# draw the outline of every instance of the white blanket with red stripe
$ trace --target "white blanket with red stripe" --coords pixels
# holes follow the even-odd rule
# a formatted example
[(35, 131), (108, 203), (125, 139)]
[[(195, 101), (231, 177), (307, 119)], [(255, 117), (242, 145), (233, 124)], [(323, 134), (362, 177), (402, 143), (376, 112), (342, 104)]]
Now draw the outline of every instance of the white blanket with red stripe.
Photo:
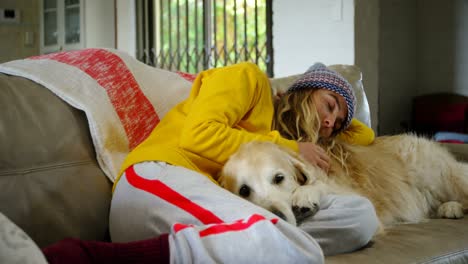
[(188, 96), (191, 86), (192, 76), (175, 73), (145, 65), (126, 53), (112, 49), (83, 49), (81, 50), (49, 54), (0, 64), (0, 72), (12, 75), (24, 77), (40, 84), (47, 88), (75, 108), (83, 110), (86, 114), (99, 165), (107, 176), (113, 182), (116, 178), (123, 160), (130, 151), (148, 136), (159, 121), (173, 106)]

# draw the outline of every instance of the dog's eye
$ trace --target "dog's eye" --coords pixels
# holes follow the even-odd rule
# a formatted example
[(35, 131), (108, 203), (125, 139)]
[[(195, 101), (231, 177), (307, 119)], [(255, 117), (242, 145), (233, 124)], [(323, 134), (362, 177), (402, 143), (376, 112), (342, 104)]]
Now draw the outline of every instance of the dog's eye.
[(245, 198), (249, 196), (250, 194), (250, 190), (249, 186), (248, 186), (244, 184), (243, 184), (239, 190), (239, 195)]
[(278, 173), (274, 176), (273, 181), (273, 183), (276, 184), (280, 184), (284, 179), (284, 175), (280, 173)]

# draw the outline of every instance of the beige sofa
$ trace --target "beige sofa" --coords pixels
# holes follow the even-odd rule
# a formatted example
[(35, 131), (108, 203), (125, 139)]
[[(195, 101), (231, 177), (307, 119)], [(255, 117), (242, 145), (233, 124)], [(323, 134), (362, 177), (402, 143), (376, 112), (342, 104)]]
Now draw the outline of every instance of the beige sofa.
[[(0, 204), (0, 211), (25, 231), (41, 248), (66, 237), (73, 237), (89, 240), (109, 241), (108, 214), (111, 196), (111, 183), (98, 166), (89, 131), (86, 116), (79, 110), (72, 108), (44, 87), (24, 78), (0, 74)], [(327, 263), (468, 263), (468, 218), (460, 220), (430, 220), (424, 223), (398, 226), (389, 230), (386, 236), (377, 238), (365, 248), (353, 253), (327, 257)], [(461, 159), (468, 160), (468, 149), (461, 145), (446, 145)], [(275, 89), (281, 89), (290, 79), (273, 81)]]

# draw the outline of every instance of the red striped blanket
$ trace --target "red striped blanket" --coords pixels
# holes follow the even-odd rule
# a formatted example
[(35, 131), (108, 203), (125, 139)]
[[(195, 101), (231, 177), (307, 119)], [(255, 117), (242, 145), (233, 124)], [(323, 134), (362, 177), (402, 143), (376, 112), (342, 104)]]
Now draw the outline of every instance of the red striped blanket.
[(99, 165), (113, 183), (125, 157), (130, 151), (147, 137), (165, 114), (176, 104), (188, 96), (193, 79), (191, 75), (180, 74), (148, 66), (138, 61), (126, 53), (112, 49), (82, 49), (82, 50), (62, 52), (28, 58), (0, 64), (0, 71), (7, 74), (25, 77), (44, 86), (75, 108), (83, 110), (86, 114)]

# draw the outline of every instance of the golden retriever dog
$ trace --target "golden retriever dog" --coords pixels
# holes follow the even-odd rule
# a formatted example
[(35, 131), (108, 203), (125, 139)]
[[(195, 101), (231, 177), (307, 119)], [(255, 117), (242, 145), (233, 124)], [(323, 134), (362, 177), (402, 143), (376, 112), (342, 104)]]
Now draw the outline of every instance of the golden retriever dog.
[(255, 141), (242, 145), (236, 153), (231, 156), (221, 171), (219, 181), (226, 189), (274, 213), (294, 225), (305, 218), (316, 213), (320, 206), (320, 196), (326, 194), (357, 194), (367, 197), (374, 205), (382, 227), (398, 223), (419, 222), (429, 218), (462, 218), (468, 206), (468, 164), (459, 162), (444, 148), (437, 143), (414, 135), (396, 135), (398, 136), (378, 137), (370, 146), (359, 146), (336, 142), (335, 146), (328, 152), (331, 157), (330, 169), (328, 173), (307, 163), (297, 154), (273, 143)]

